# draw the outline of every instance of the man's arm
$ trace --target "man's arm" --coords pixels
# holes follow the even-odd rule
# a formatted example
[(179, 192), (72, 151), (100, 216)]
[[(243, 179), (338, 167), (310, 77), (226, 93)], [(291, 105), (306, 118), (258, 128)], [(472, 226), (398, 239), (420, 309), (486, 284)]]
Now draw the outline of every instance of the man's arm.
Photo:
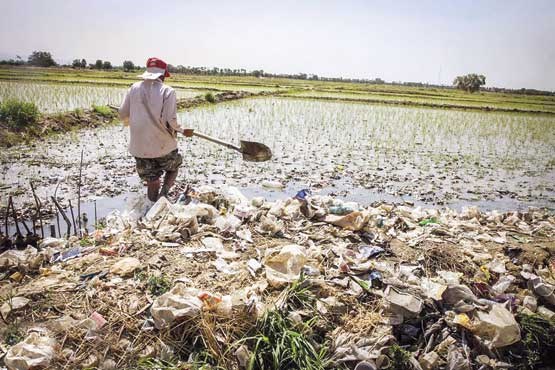
[(193, 129), (186, 129), (180, 126), (177, 120), (177, 109), (176, 94), (174, 90), (172, 90), (169, 95), (167, 99), (165, 99), (164, 106), (164, 112), (163, 116), (165, 120), (174, 131), (179, 132), (188, 137), (193, 136)]
[(119, 115), (119, 117), (123, 122), (125, 126), (129, 126), (130, 108), (130, 89), (129, 89), (125, 96), (124, 100), (120, 107), (118, 111)]

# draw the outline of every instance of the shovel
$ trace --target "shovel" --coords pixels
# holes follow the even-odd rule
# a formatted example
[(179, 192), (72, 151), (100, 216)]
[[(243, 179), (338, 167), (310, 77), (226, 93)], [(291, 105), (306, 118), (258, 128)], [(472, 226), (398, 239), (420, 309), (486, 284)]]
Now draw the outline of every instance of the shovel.
[(227, 142), (209, 136), (198, 132), (194, 130), (193, 135), (195, 136), (209, 141), (226, 147), (230, 149), (235, 150), (243, 154), (243, 160), (247, 161), (256, 162), (260, 162), (267, 161), (272, 158), (272, 153), (269, 147), (264, 144), (256, 142), (240, 140), (240, 147)]
[[(261, 162), (270, 160), (272, 156), (272, 153), (269, 147), (264, 144), (256, 142), (240, 140), (240, 146), (235, 145), (213, 137), (194, 131), (193, 134), (195, 136), (206, 140), (226, 147), (233, 150), (240, 152), (243, 156), (243, 160), (247, 161), (256, 162)], [(109, 107), (115, 110), (119, 110), (119, 107), (113, 105), (109, 105)]]

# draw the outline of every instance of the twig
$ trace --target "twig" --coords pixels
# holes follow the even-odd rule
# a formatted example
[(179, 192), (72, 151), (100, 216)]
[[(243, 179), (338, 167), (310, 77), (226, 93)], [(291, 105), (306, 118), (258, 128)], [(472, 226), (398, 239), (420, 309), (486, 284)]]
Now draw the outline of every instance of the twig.
[[(59, 236), (61, 237), (61, 231), (60, 226), (59, 215), (60, 214), (56, 213), (56, 219), (57, 223), (58, 231)], [(60, 183), (59, 179), (55, 189), (54, 194), (54, 198), (57, 198), (57, 193)]]
[(83, 236), (82, 235), (81, 226), (81, 188), (82, 182), (81, 184), (82, 173), (83, 157), (84, 149), (82, 149), (81, 153), (79, 170), (78, 191), (78, 200), (77, 209), (78, 219), (79, 233), (79, 237)]
[(30, 184), (33, 195), (36, 205), (37, 209), (37, 213), (36, 216), (39, 220), (41, 229), (41, 233), (43, 240), (44, 238), (44, 231), (43, 224), (41, 216), (41, 204), (40, 200), (36, 194), (34, 186), (32, 182), (30, 182)]
[(59, 212), (56, 212), (57, 229), (58, 231), (59, 236), (61, 237), (60, 221), (59, 216)]
[(22, 220), (22, 223), (27, 233), (28, 234), (32, 234), (31, 231), (27, 225), (25, 221), (26, 220)]
[(66, 222), (67, 226), (67, 236), (69, 237), (71, 233), (71, 222), (65, 213), (60, 205), (57, 201), (55, 197), (52, 196), (51, 198), (59, 212), (62, 216)]
[(5, 233), (7, 237), (9, 235), (8, 230), (8, 222), (9, 214), (11, 203), (10, 201), (11, 197), (9, 197), (5, 213)]
[(18, 235), (22, 235), (18, 224), (17, 213), (14, 206), (13, 201), (13, 199), (10, 195), (9, 199), (10, 205), (11, 203), (12, 215), (15, 223), (17, 234)]
[(71, 201), (72, 200), (69, 200), (69, 204), (72, 220), (74, 228), (74, 234), (77, 235), (77, 228), (76, 221), (74, 215), (73, 207)]

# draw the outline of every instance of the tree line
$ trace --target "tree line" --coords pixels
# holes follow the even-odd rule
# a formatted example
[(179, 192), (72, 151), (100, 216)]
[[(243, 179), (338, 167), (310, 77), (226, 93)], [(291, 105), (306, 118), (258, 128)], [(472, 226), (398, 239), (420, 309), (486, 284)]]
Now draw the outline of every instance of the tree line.
[[(222, 76), (249, 76), (259, 78), (280, 78), (304, 80), (373, 84), (384, 84), (415, 87), (436, 88), (449, 88), (449, 86), (417, 82), (387, 82), (379, 78), (370, 79), (360, 78), (324, 77), (313, 74), (302, 73), (292, 74), (283, 74), (269, 73), (263, 70), (253, 70), (212, 67), (199, 67), (168, 64), (169, 73), (179, 73), (191, 75)], [(25, 62), (19, 55), (14, 59), (0, 60), (0, 65), (13, 65), (17, 66), (26, 65), (44, 67), (58, 66), (79, 69), (116, 70), (131, 71), (144, 69), (144, 67), (136, 65), (130, 60), (124, 60), (121, 66), (114, 66), (110, 61), (98, 59), (93, 63), (87, 63), (86, 59), (74, 59), (72, 64), (58, 65), (49, 51), (33, 51)], [(555, 95), (555, 92), (532, 89), (510, 89), (490, 87), (485, 88), (486, 76), (477, 74), (469, 74), (461, 76), (457, 76), (453, 82), (453, 87), (471, 93), (481, 90), (488, 91), (535, 95)]]
[(139, 66), (135, 66), (133, 62), (128, 60), (124, 61), (121, 67), (119, 66), (113, 66), (110, 61), (98, 59), (93, 63), (87, 63), (86, 59), (74, 59), (71, 64), (58, 64), (54, 59), (51, 53), (46, 51), (33, 51), (29, 56), (26, 61), (21, 58), (21, 56), (16, 56), (16, 59), (0, 60), (0, 65), (8, 65), (21, 66), (25, 65), (41, 67), (62, 67), (83, 68), (102, 70), (122, 69), (126, 71), (130, 71), (142, 68)]

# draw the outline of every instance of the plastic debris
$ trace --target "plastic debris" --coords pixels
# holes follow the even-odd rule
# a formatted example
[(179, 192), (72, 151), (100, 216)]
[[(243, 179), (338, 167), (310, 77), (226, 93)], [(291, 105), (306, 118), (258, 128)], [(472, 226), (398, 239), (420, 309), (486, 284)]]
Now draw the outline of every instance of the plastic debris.
[(203, 303), (198, 297), (199, 292), (195, 289), (187, 288), (182, 284), (176, 284), (169, 292), (162, 295), (154, 301), (150, 310), (156, 326), (158, 328), (166, 327), (170, 325), (177, 319), (194, 317), (200, 314)]
[[(245, 334), (242, 328), (256, 329), (258, 319), (275, 310), (303, 334), (310, 330), (306, 320), (314, 320), (319, 330), (325, 330), (329, 345), (330, 367), (382, 369), (394, 367), (390, 349), (393, 344), (399, 345), (412, 368), (431, 369), (510, 368), (526, 357), (520, 341), (527, 333), (525, 323), (521, 329), (515, 315), (530, 315), (532, 320), (555, 319), (555, 283), (551, 249), (541, 244), (555, 238), (555, 218), (544, 210), (509, 212), (482, 212), (475, 207), (463, 210), (433, 209), (383, 203), (366, 207), (302, 189), (293, 197), (269, 202), (263, 198), (247, 199), (237, 188), (207, 185), (189, 193), (186, 202), (169, 203), (164, 197), (148, 210), (143, 198), (135, 209), (108, 214), (105, 228), (96, 230), (86, 248), (76, 239), (44, 239), (41, 249), (10, 250), (0, 255), (0, 275), (5, 297), (0, 312), (5, 319), (34, 325), (34, 315), (28, 315), (30, 307), (41, 310), (42, 300), (28, 301), (45, 293), (59, 311), (48, 309), (48, 319), (37, 322), (60, 337), (79, 335), (84, 341), (66, 340), (55, 361), (70, 369), (77, 355), (81, 365), (102, 368), (132, 367), (127, 358), (147, 356), (164, 361), (175, 360), (177, 350), (170, 345), (176, 338), (192, 349), (200, 343), (210, 343), (214, 350), (227, 353), (232, 367), (248, 367), (254, 344), (247, 340), (229, 351), (228, 340)], [(128, 334), (140, 329), (149, 340), (136, 344)], [(120, 338), (110, 343), (96, 351), (102, 338)], [(333, 325), (318, 326), (320, 318)], [(0, 353), (16, 347), (0, 347)], [(74, 300), (87, 299), (90, 305), (78, 302)], [(200, 338), (194, 345), (187, 338)], [(82, 307), (93, 307), (85, 314)]]
[(131, 257), (125, 257), (113, 264), (110, 270), (111, 273), (119, 275), (125, 277), (132, 275), (135, 271), (141, 267), (141, 262), (137, 258)]
[(10, 250), (3, 252), (0, 256), (0, 268), (5, 270), (14, 269), (20, 267), (26, 268), (30, 268), (34, 269), (39, 267), (43, 260), (42, 256), (38, 252), (36, 248), (29, 246), (23, 250)]
[(304, 248), (297, 245), (292, 244), (290, 245), (286, 245), (270, 252), (271, 255), (266, 258), (263, 265), (266, 267), (266, 277), (271, 286), (276, 287), (293, 281), (298, 279), (303, 267), (306, 262), (306, 252)]
[(392, 311), (397, 314), (401, 315), (405, 318), (413, 318), (417, 316), (422, 310), (423, 303), (420, 299), (410, 294), (398, 291), (396, 288), (389, 286), (386, 290), (384, 294), (386, 300), (390, 303)]
[(440, 362), (440, 358), (438, 354), (436, 352), (432, 351), (425, 354), (420, 358), (419, 363), (423, 370), (433, 370), (438, 368)]
[(273, 190), (279, 190), (284, 188), (285, 186), (285, 185), (278, 181), (265, 180), (260, 183), (260, 184), (262, 187)]
[(28, 370), (44, 368), (48, 367), (55, 354), (56, 341), (50, 337), (42, 336), (39, 333), (33, 332), (21, 342), (10, 348), (6, 354), (4, 361), (9, 370)]
[(51, 263), (60, 262), (64, 262), (74, 258), (77, 258), (81, 256), (81, 251), (82, 251), (81, 247), (74, 247), (63, 252), (54, 254), (52, 258)]
[(474, 331), (475, 334), (485, 339), (490, 346), (494, 348), (498, 348), (507, 346), (517, 342), (520, 340), (520, 328), (513, 315), (501, 304), (494, 304), (489, 312), (476, 311), (476, 319), (473, 323)]
[(0, 313), (2, 317), (5, 320), (7, 320), (9, 314), (13, 311), (26, 307), (30, 301), (30, 299), (23, 297), (11, 297), (13, 298), (9, 298), (4, 302), (0, 308)]

